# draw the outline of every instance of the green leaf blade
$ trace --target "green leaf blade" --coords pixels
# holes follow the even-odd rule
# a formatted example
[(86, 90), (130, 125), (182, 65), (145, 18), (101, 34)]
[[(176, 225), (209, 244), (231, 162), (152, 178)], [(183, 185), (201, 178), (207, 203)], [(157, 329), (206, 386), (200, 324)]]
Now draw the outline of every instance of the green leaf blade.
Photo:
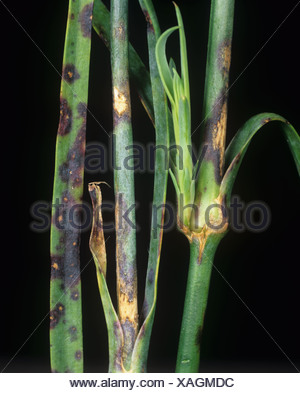
[(169, 66), (166, 56), (166, 45), (168, 37), (176, 30), (178, 29), (178, 26), (171, 28), (164, 32), (160, 37), (157, 42), (156, 49), (156, 57), (158, 68), (163, 85), (170, 101), (173, 106), (174, 104), (174, 93), (173, 88), (172, 73)]
[(293, 126), (284, 118), (282, 116), (272, 113), (261, 113), (250, 118), (237, 133), (226, 150), (226, 155), (225, 159), (227, 170), (222, 181), (221, 188), (221, 195), (226, 195), (230, 197), (232, 190), (238, 171), (248, 147), (254, 135), (266, 124), (272, 121), (279, 121), (282, 125), (285, 136), (295, 162), (297, 170), (300, 176), (300, 138)]

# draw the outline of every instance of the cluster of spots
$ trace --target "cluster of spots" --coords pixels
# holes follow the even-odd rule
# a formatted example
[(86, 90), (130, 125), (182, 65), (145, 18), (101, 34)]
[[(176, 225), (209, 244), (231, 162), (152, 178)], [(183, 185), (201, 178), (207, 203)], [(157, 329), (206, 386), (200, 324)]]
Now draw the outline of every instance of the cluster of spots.
[(75, 353), (75, 359), (77, 360), (81, 360), (82, 358), (82, 351), (81, 350), (77, 350)]
[(78, 132), (77, 136), (73, 144), (68, 153), (66, 162), (62, 163), (59, 168), (59, 175), (62, 182), (66, 183), (70, 182), (73, 189), (82, 185), (83, 172), (85, 148), (85, 139), (86, 125), (86, 121), (84, 120), (81, 127)]
[(65, 315), (65, 308), (63, 304), (61, 303), (57, 303), (55, 307), (55, 308), (50, 311), (50, 329), (54, 329), (57, 325), (62, 317)]
[(71, 342), (73, 342), (77, 340), (77, 328), (75, 326), (71, 326), (69, 329), (70, 339)]
[(65, 66), (64, 64), (62, 75), (63, 80), (70, 84), (74, 83), (74, 81), (80, 78), (80, 76), (74, 64), (66, 64)]
[(70, 133), (72, 126), (72, 111), (68, 104), (67, 100), (61, 97), (60, 100), (60, 118), (59, 122), (58, 133), (60, 136), (64, 136)]
[[(79, 283), (80, 279), (79, 252), (79, 244), (80, 239), (79, 236), (79, 232), (73, 229), (74, 230), (65, 230), (65, 249), (63, 255), (51, 255), (51, 280), (58, 279), (63, 280), (63, 284), (61, 289), (64, 290), (67, 288), (73, 288)], [(71, 291), (71, 296), (72, 300), (78, 300), (79, 296), (78, 290)]]
[[(79, 249), (80, 239), (79, 232), (74, 230), (66, 230), (66, 244), (64, 258), (64, 283), (67, 288), (73, 288), (79, 284), (80, 280), (80, 270), (79, 253)], [(74, 293), (73, 297), (76, 298), (76, 296)]]
[(93, 6), (93, 2), (91, 3), (86, 5), (82, 10), (79, 16), (79, 22), (81, 27), (82, 35), (85, 37), (89, 38), (91, 37), (92, 19)]
[(56, 245), (56, 250), (61, 252), (64, 248), (66, 241), (66, 235), (65, 230), (68, 225), (68, 217), (70, 217), (70, 210), (75, 203), (75, 201), (68, 190), (62, 192), (60, 201), (57, 197), (56, 203), (52, 205), (55, 209), (52, 215), (52, 224), (59, 232), (60, 230), (59, 244)]

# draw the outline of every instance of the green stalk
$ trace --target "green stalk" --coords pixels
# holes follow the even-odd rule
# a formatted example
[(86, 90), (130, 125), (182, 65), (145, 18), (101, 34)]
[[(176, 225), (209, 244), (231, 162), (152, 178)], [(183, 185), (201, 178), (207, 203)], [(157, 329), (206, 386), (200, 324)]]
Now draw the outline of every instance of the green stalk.
[[(115, 209), (116, 229), (116, 248), (118, 313), (124, 336), (124, 344), (122, 352), (122, 361), (126, 370), (130, 370), (131, 357), (138, 330), (137, 281), (136, 262), (136, 238), (135, 215), (134, 176), (133, 162), (128, 156), (128, 149), (132, 144), (132, 133), (128, 65), (128, 0), (112, 0), (111, 5), (111, 55), (113, 98), (113, 129), (115, 162), (114, 179), (115, 197), (116, 205)], [(124, 217), (126, 212), (126, 220)]]
[(212, 0), (211, 7), (207, 58), (203, 113), (204, 125), (202, 132), (202, 148), (206, 145), (207, 149), (199, 170), (199, 174), (196, 186), (196, 192), (195, 203), (200, 209), (198, 213), (193, 216), (193, 230), (200, 232), (205, 223), (205, 213), (207, 208), (218, 196), (223, 172), (225, 152), (226, 127), (227, 123), (227, 94), (231, 56), (231, 45), (233, 28), (234, 6), (234, 0)]
[[(179, 227), (191, 242), (191, 256), (187, 287), (177, 360), (176, 372), (198, 372), (200, 349), (200, 341), (208, 295), (211, 268), (213, 264), (213, 257), (218, 244), (227, 231), (228, 220), (224, 209), (226, 200), (220, 195), (220, 187), (223, 174), (225, 151), (225, 142), (227, 118), (227, 94), (231, 53), (231, 44), (233, 28), (234, 0), (212, 0), (211, 7), (206, 74), (204, 98), (204, 127), (202, 139), (202, 148), (207, 147), (204, 158), (200, 165), (198, 177), (196, 183), (195, 205), (198, 209), (193, 209), (190, 225)], [(211, 209), (212, 204), (217, 207)]]
[(82, 324), (81, 305), (81, 289), (79, 252), (80, 238), (78, 209), (82, 202), (84, 162), (86, 122), (91, 36), (91, 24), (93, 5), (92, 0), (70, 0), (64, 53), (60, 100), (60, 118), (57, 136), (56, 147), (55, 175), (54, 180), (50, 250), (51, 254), (50, 317), (50, 343), (51, 367), (53, 372), (83, 372)]
[[(136, 86), (138, 94), (144, 107), (153, 123), (154, 123), (154, 114), (152, 98), (152, 91), (149, 73), (139, 56), (130, 43), (129, 46), (129, 76)], [(94, 4), (93, 17), (93, 26), (96, 32), (104, 42), (109, 50), (111, 46), (110, 27), (110, 13), (101, 0), (96, 0)]]
[[(152, 89), (150, 77), (149, 73), (141, 59), (130, 43), (129, 44), (129, 74), (130, 78), (134, 83), (141, 101), (152, 123), (155, 124), (153, 102)], [(93, 26), (96, 32), (103, 41), (109, 50), (111, 45), (110, 28), (110, 13), (101, 0), (97, 0), (94, 4), (93, 17)], [(170, 146), (175, 144), (173, 132), (172, 115), (168, 109), (168, 124), (170, 136)], [(173, 149), (170, 153), (174, 153)]]
[(149, 253), (145, 289), (145, 295), (143, 307), (143, 316), (144, 322), (140, 330), (135, 346), (132, 363), (132, 370), (136, 372), (146, 372), (146, 367), (150, 341), (155, 312), (157, 295), (157, 286), (159, 266), (163, 232), (163, 227), (167, 185), (168, 169), (168, 162), (167, 155), (169, 143), (168, 122), (168, 111), (167, 102), (163, 86), (161, 82), (155, 56), (155, 49), (157, 41), (160, 35), (160, 29), (152, 2), (148, 0), (139, 0), (143, 12), (147, 22), (147, 32), (149, 59), (149, 64), (152, 90), (155, 119), (156, 148), (155, 155), (155, 163), (154, 186), (150, 241)]
[(190, 263), (188, 277), (184, 311), (183, 315), (176, 368), (176, 372), (183, 373), (198, 372), (199, 365), (200, 347), (201, 337), (204, 323), (204, 319), (208, 296), (211, 273), (215, 252), (220, 241), (223, 235), (210, 234), (207, 238), (196, 236), (191, 238), (190, 245)]

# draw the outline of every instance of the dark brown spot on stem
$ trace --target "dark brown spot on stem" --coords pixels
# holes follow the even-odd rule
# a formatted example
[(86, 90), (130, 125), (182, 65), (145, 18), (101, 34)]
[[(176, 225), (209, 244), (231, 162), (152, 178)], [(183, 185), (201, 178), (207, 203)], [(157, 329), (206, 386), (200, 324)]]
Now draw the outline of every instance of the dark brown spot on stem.
[(70, 84), (74, 83), (74, 81), (80, 78), (80, 76), (74, 64), (65, 64), (63, 68), (63, 72), (62, 74), (63, 78), (66, 82)]
[(86, 118), (87, 106), (85, 103), (81, 102), (80, 102), (77, 107), (78, 116), (81, 117)]
[(92, 17), (93, 7), (93, 3), (89, 3), (91, 4), (87, 4), (82, 10), (79, 16), (79, 22), (81, 27), (82, 35), (85, 37), (91, 37)]
[(147, 24), (147, 29), (151, 31), (152, 32), (154, 32), (154, 29), (152, 21), (150, 16), (147, 10), (145, 9), (143, 10)]
[(70, 133), (72, 126), (72, 111), (68, 104), (67, 100), (63, 98), (61, 98), (60, 103), (60, 118), (59, 122), (58, 133), (60, 136), (64, 136)]
[(62, 256), (56, 255), (51, 255), (51, 280), (56, 279), (63, 279), (64, 275), (63, 263), (63, 259)]
[(77, 301), (79, 298), (79, 292), (77, 289), (71, 292), (71, 299), (75, 301)]

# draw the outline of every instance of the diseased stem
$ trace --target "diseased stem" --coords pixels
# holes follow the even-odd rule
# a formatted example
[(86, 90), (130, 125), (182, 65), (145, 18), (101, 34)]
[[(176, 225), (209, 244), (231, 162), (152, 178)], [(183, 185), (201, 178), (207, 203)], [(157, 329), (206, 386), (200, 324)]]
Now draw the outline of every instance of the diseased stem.
[[(142, 103), (153, 123), (154, 121), (154, 115), (151, 85), (149, 73), (139, 56), (130, 43), (129, 46), (129, 75), (135, 85)], [(111, 46), (110, 27), (110, 13), (101, 0), (97, 0), (94, 4), (93, 17), (93, 26), (95, 30), (109, 50)]]
[[(141, 101), (147, 113), (153, 124), (155, 123), (154, 114), (152, 90), (150, 77), (149, 73), (141, 59), (130, 43), (129, 44), (129, 76), (134, 83)], [(109, 50), (111, 45), (110, 28), (110, 13), (101, 0), (97, 0), (94, 5), (93, 16), (93, 27)], [(168, 125), (170, 137), (170, 145), (175, 145), (172, 119), (172, 115), (168, 109)], [(174, 153), (174, 148), (170, 153), (170, 154)]]
[(148, 41), (149, 63), (155, 118), (155, 130), (156, 140), (155, 163), (154, 188), (149, 253), (146, 279), (145, 290), (145, 295), (143, 307), (143, 317), (144, 321), (137, 339), (133, 355), (132, 364), (132, 371), (137, 372), (146, 372), (148, 354), (151, 335), (155, 312), (157, 292), (157, 286), (159, 266), (163, 232), (163, 228), (168, 172), (168, 149), (169, 143), (168, 120), (168, 110), (166, 98), (159, 74), (155, 56), (155, 48), (157, 40), (160, 35), (160, 30), (153, 4), (150, 0), (139, 0), (147, 22), (147, 35)]
[(200, 357), (200, 343), (204, 323), (204, 319), (208, 296), (211, 273), (215, 252), (223, 235), (210, 234), (206, 239), (204, 236), (196, 236), (191, 239), (190, 244), (190, 262), (184, 308), (176, 367), (176, 372), (183, 373), (198, 372)]
[(218, 197), (220, 185), (223, 173), (227, 118), (227, 94), (231, 56), (231, 46), (233, 27), (234, 5), (234, 0), (212, 0), (211, 7), (209, 30), (208, 50), (207, 57), (203, 112), (204, 124), (202, 132), (202, 150), (205, 144), (206, 148), (205, 156), (200, 166), (198, 180), (196, 186), (196, 193), (195, 204), (200, 207), (200, 214), (194, 218), (193, 226), (195, 231), (199, 232), (205, 223), (205, 213), (208, 206)]
[(60, 102), (60, 118), (56, 144), (56, 154), (52, 212), (51, 239), (50, 249), (51, 253), (50, 318), (50, 343), (51, 367), (53, 372), (83, 372), (82, 324), (81, 301), (80, 265), (79, 254), (80, 239), (79, 224), (79, 208), (82, 202), (84, 162), (86, 122), (91, 36), (93, 2), (89, 0), (70, 0), (63, 63)]
[(131, 357), (138, 329), (137, 284), (136, 259), (136, 238), (135, 215), (134, 176), (133, 160), (129, 158), (132, 141), (131, 113), (128, 68), (128, 0), (112, 0), (111, 5), (111, 55), (113, 98), (113, 128), (115, 163), (114, 180), (116, 208), (115, 206), (116, 233), (117, 287), (118, 313), (124, 336), (124, 343), (122, 357), (125, 370), (130, 370)]
[(208, 295), (210, 277), (215, 251), (221, 239), (225, 235), (228, 225), (228, 217), (226, 216), (224, 195), (220, 195), (220, 186), (223, 174), (227, 115), (227, 94), (231, 53), (231, 45), (233, 26), (234, 0), (212, 0), (211, 7), (204, 99), (204, 127), (202, 135), (202, 151), (206, 146), (205, 155), (200, 165), (196, 187), (195, 204), (198, 208), (192, 212), (190, 227), (180, 227), (191, 242), (191, 255), (186, 294), (176, 369), (177, 372), (198, 372), (200, 349), (200, 341)]

